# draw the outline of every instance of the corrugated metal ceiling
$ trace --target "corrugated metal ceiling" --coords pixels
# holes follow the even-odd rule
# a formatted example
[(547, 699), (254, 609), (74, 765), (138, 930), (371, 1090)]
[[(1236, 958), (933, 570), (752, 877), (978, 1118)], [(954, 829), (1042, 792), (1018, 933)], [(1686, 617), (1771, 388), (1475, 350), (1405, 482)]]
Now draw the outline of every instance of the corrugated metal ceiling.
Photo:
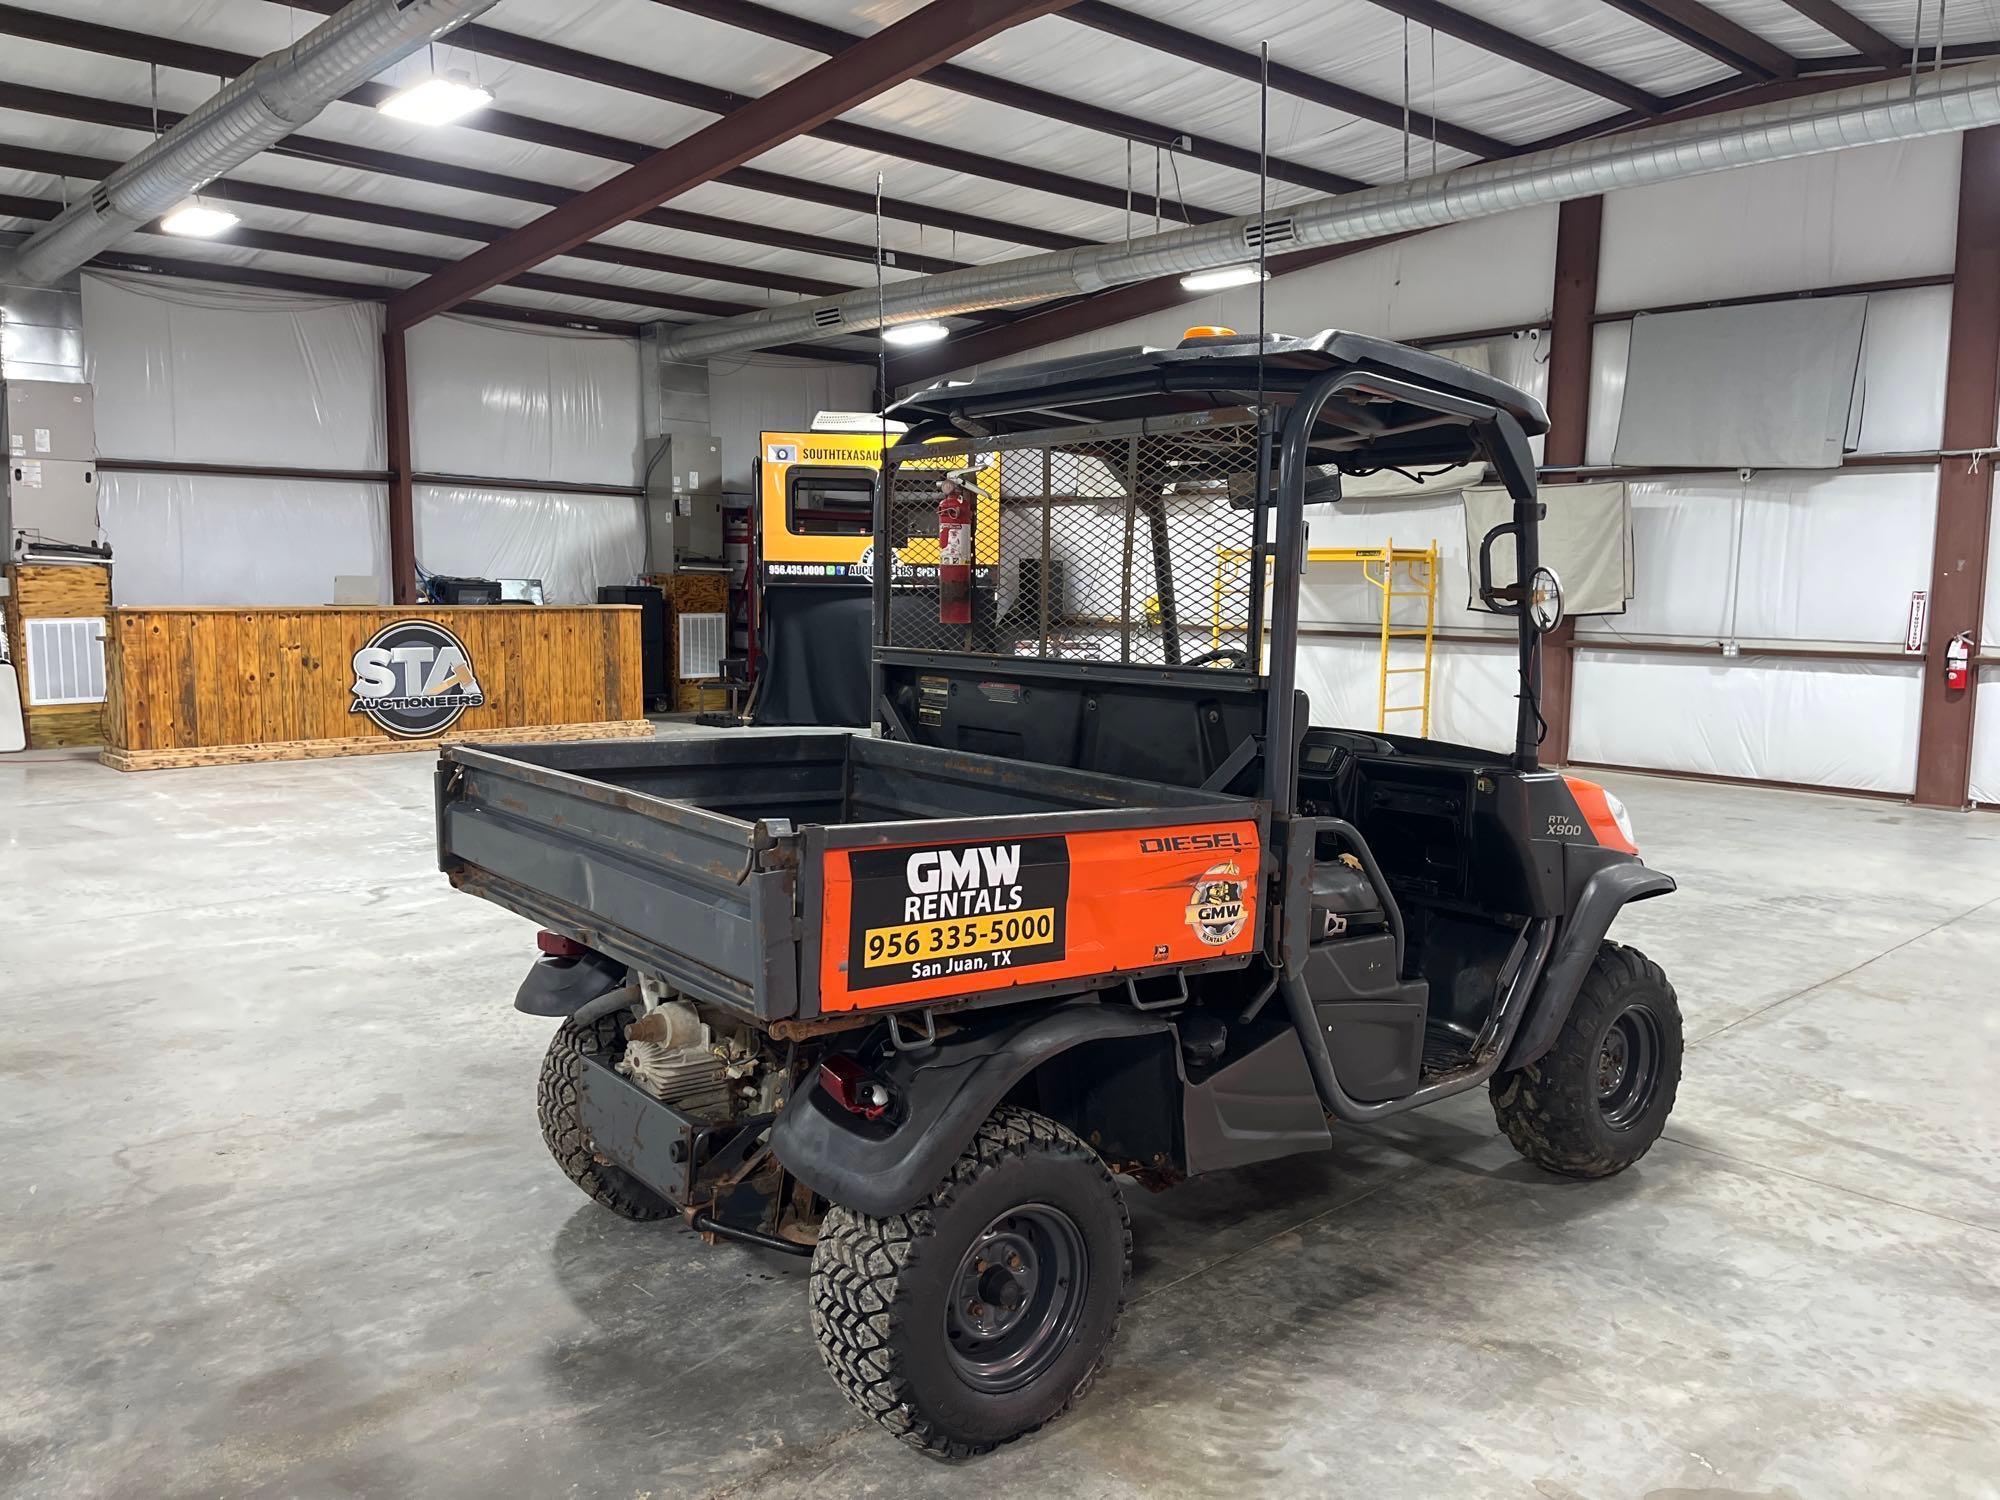
[[(1623, 104), (1404, 18), (1388, 0), (1115, 0), (1124, 10), (1247, 55), (1268, 39), (1275, 62), (1388, 103), (1415, 109), (1518, 147), (1623, 116)], [(729, 221), (712, 232), (634, 222), (603, 236), (604, 245), (720, 263), (736, 280), (560, 256), (539, 270), (595, 284), (597, 298), (505, 287), (492, 300), (631, 321), (692, 316), (618, 298), (620, 288), (757, 306), (802, 294), (752, 284), (763, 272), (851, 287), (869, 283), (875, 224), (866, 211), (716, 181), (674, 199), (669, 209)], [(431, 181), (307, 155), (269, 153), (242, 167), (233, 180), (373, 205), (514, 228), (544, 212), (552, 188), (573, 193), (613, 176), (632, 153), (559, 149), (468, 124), (432, 130), (401, 124), (361, 105), (333, 104), (302, 136), (415, 159), (426, 172), (501, 174), (517, 183)], [(1257, 145), (1255, 84), (1058, 13), (1006, 31), (958, 56), (959, 67), (1253, 151)], [(1122, 208), (820, 139), (799, 137), (763, 153), (753, 168), (866, 196), (881, 171), (891, 198), (982, 221), (988, 233), (889, 219), (883, 237), (890, 250), (979, 263), (1023, 253), (1006, 230), (1107, 241), (1127, 231)], [(653, 0), (501, 0), (485, 26), (744, 96), (765, 93), (823, 61), (823, 54)], [(1153, 190), (1156, 149), (919, 78), (852, 110), (843, 121), (1124, 192), (1129, 162), (1141, 198)], [(1455, 10), (1660, 97), (1760, 80), (1603, 0), (1451, 0)], [(497, 110), (658, 149), (710, 123), (713, 112), (446, 44), (439, 66), (464, 67), (495, 93)], [(16, 9), (256, 56), (284, 45), (323, 19), (314, 10), (259, 0), (16, 0)], [(1375, 183), (1473, 160), (1468, 153), (1285, 92), (1272, 95), (1272, 154), (1324, 172)], [(9, 35), (0, 49), (0, 81), (128, 107), (148, 105), (152, 74), (145, 62)], [(238, 202), (245, 229), (448, 260), (470, 253), (478, 238)], [(123, 160), (144, 143), (145, 130), (61, 116), (94, 109), (72, 104), (57, 112), (0, 107), (0, 146)], [(409, 285), (420, 273), (268, 249), (140, 236), (128, 251), (387, 286)], [(1852, 50), (1783, 0), (1705, 0), (1710, 10), (1801, 60), (1842, 58)], [(1228, 215), (1255, 209), (1256, 177), (1234, 167), (1171, 152), (1159, 160), (1166, 196)], [(922, 0), (775, 0), (773, 10), (862, 36), (919, 8)], [(1956, 46), (2000, 43), (2000, 0), (1955, 0), (1945, 8), (1945, 41)], [(1908, 0), (1844, 0), (1848, 12), (1907, 49), (1916, 19)], [(55, 201), (83, 187), (44, 171), (0, 165), (0, 194)], [(214, 76), (161, 66), (160, 106), (185, 112), (215, 91)], [(1316, 189), (1274, 180), (1274, 205), (1314, 195)], [(847, 241), (844, 254), (821, 254), (798, 237)], [(382, 77), (392, 84), (429, 66), (418, 57)], [(744, 242), (727, 226), (751, 226), (777, 244)], [(32, 228), (32, 220), (0, 214), (0, 228)], [(1142, 203), (1132, 227), (1151, 229), (1151, 204)], [(1925, 48), (1936, 39), (1927, 6)]]

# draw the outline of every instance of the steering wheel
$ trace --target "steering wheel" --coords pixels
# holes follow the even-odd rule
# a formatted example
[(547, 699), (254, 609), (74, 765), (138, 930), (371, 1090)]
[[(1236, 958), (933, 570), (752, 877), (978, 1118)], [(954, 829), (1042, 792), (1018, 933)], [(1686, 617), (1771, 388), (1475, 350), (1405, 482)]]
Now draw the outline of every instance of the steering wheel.
[(1247, 649), (1238, 647), (1226, 647), (1205, 653), (1178, 664), (1183, 667), (1193, 667), (1228, 664), (1232, 670), (1242, 670), (1248, 667), (1249, 659)]

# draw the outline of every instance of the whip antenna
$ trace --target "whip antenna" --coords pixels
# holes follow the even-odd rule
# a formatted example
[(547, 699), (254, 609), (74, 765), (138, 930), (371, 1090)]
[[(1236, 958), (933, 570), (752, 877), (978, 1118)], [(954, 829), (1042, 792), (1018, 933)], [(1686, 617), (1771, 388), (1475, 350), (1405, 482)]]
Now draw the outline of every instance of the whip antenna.
[(1261, 423), (1265, 391), (1266, 289), (1268, 235), (1265, 222), (1268, 215), (1268, 151), (1269, 45), (1268, 40), (1260, 42), (1259, 155), (1258, 183), (1259, 193), (1258, 274), (1258, 332), (1257, 397)]

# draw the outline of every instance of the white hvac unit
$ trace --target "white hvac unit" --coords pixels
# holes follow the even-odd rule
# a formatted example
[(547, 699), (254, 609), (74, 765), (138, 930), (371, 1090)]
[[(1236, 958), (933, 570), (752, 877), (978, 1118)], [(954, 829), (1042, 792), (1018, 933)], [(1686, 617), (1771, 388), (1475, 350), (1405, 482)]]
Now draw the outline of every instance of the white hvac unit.
[(104, 617), (31, 619), (24, 621), (30, 706), (95, 704), (105, 701)]
[(724, 612), (710, 613), (685, 613), (677, 615), (679, 655), (677, 676), (683, 681), (710, 681), (721, 677), (721, 662), (727, 653), (727, 617)]
[(0, 546), (13, 561), (52, 543), (58, 549), (87, 550), (98, 540), (97, 471), (94, 431), (94, 390), (89, 384), (24, 380), (0, 382), (0, 429), (7, 442), (5, 469), (0, 469)]

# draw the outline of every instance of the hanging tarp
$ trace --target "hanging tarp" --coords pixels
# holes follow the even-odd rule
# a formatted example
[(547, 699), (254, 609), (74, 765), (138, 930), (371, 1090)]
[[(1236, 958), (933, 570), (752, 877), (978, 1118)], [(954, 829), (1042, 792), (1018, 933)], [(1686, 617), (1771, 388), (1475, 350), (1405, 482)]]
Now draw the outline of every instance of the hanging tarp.
[[(1627, 486), (1623, 482), (1545, 485), (1540, 491), (1545, 513), (1538, 530), (1541, 563), (1555, 570), (1562, 587), (1564, 612), (1571, 617), (1623, 614), (1634, 591), (1634, 558)], [(1513, 501), (1502, 487), (1493, 486), (1465, 490), (1463, 498), (1467, 555), (1471, 560), (1467, 609), (1486, 610), (1478, 595), (1477, 560), (1482, 540), (1492, 528), (1512, 522)], [(1491, 553), (1494, 586), (1507, 587), (1518, 581), (1512, 534), (1498, 538)]]
[(1623, 467), (1734, 467), (1817, 469), (1837, 466), (1858, 431), (1857, 380), (1868, 299), (1859, 296), (1792, 301), (1640, 316), (1634, 319), (1614, 461)]

